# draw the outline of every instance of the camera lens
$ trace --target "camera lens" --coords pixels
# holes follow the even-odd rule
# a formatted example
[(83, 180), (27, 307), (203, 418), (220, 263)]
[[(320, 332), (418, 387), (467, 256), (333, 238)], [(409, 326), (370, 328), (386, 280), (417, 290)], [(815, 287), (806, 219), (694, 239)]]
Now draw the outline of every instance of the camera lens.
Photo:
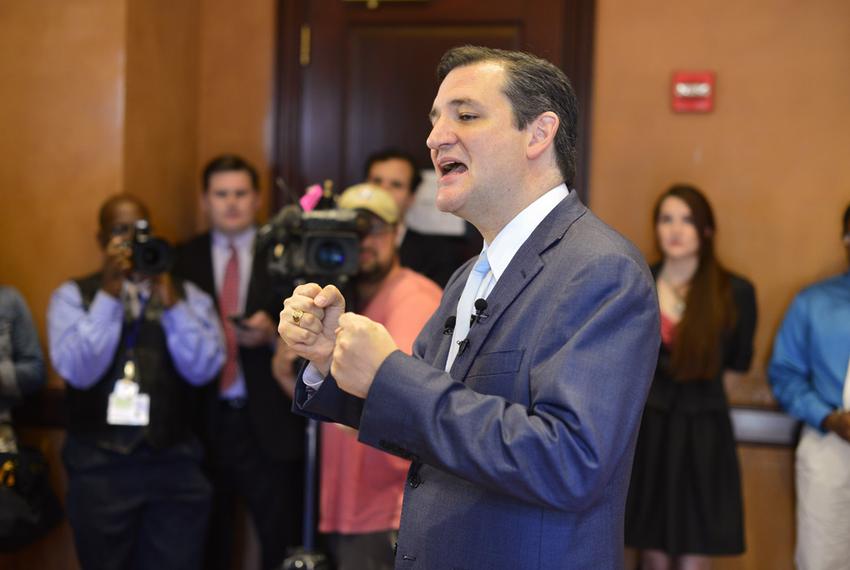
[(145, 267), (158, 266), (160, 263), (160, 259), (161, 257), (160, 252), (157, 248), (153, 247), (146, 247), (142, 248), (140, 257)]
[(326, 270), (333, 270), (342, 266), (345, 262), (345, 252), (341, 243), (334, 241), (323, 241), (316, 246), (316, 262), (319, 267)]

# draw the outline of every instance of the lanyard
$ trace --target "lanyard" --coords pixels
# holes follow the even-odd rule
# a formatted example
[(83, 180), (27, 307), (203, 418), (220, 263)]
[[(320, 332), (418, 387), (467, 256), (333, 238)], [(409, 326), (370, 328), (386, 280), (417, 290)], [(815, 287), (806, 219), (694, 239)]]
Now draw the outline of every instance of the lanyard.
[(134, 381), (136, 381), (136, 368), (133, 355), (140, 331), (141, 325), (145, 317), (145, 312), (150, 296), (146, 300), (139, 294), (140, 305), (139, 314), (129, 326), (129, 330), (125, 338), (125, 342), (124, 347), (125, 351), (124, 378)]

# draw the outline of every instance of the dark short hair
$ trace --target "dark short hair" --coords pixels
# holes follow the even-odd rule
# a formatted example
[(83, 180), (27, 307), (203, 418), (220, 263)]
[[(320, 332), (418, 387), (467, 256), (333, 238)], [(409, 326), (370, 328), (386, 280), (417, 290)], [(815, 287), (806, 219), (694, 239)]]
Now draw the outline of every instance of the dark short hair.
[(259, 179), (256, 168), (246, 160), (239, 156), (234, 154), (225, 154), (216, 157), (209, 161), (202, 172), (202, 188), (203, 192), (207, 191), (212, 176), (220, 172), (242, 171), (247, 172), (251, 180), (252, 187), (255, 191), (259, 189)]
[(848, 224), (850, 224), (850, 205), (849, 203), (844, 212), (843, 217), (842, 236), (847, 235), (850, 231)]
[(368, 179), (369, 173), (372, 167), (376, 163), (395, 159), (405, 161), (410, 165), (411, 171), (410, 188), (411, 194), (414, 194), (422, 182), (422, 176), (415, 160), (411, 154), (396, 148), (389, 148), (373, 153), (367, 158), (364, 171), (364, 179)]
[(568, 187), (572, 187), (575, 181), (578, 108), (577, 97), (566, 75), (552, 63), (528, 53), (468, 45), (450, 49), (442, 57), (438, 66), (438, 78), (441, 83), (454, 68), (485, 62), (496, 62), (504, 67), (507, 77), (504, 88), (504, 93), (511, 103), (517, 129), (522, 129), (544, 112), (551, 111), (558, 116), (560, 123), (555, 138), (555, 148), (558, 167)]
[(132, 203), (138, 208), (145, 219), (150, 219), (149, 211), (145, 204), (140, 199), (133, 195), (126, 193), (120, 193), (109, 197), (100, 207), (98, 215), (99, 230), (108, 230), (107, 223), (113, 209), (120, 204), (127, 203)]

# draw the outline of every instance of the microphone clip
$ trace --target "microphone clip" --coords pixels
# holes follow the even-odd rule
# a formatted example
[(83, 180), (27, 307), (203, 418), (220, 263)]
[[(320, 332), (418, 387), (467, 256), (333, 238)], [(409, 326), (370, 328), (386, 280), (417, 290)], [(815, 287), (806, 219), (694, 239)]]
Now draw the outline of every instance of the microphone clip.
[(456, 316), (452, 315), (447, 318), (444, 324), (443, 335), (451, 335), (453, 334), (456, 322)]

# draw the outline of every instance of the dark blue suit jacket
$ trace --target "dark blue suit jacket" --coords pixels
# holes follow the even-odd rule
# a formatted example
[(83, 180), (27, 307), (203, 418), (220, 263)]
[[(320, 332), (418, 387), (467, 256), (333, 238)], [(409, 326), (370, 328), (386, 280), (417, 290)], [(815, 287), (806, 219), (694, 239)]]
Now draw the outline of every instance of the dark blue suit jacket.
[(329, 378), (309, 399), (301, 382), (295, 404), (304, 412), (359, 427), (359, 441), (414, 460), (405, 493), (395, 567), (433, 569), (561, 568), (618, 569), (623, 565), (623, 517), (634, 448), (642, 410), (655, 366), (660, 342), (657, 299), (650, 273), (638, 250), (584, 207), (573, 192), (532, 232), (488, 297), (487, 317), (470, 329), (468, 349), (454, 362), (450, 375), (443, 371), (451, 337), (443, 334), (444, 322), (453, 314), (473, 262), (462, 267), (448, 284), (440, 307), (418, 337), (412, 357), (396, 351), (381, 365), (365, 402), (348, 396)]

